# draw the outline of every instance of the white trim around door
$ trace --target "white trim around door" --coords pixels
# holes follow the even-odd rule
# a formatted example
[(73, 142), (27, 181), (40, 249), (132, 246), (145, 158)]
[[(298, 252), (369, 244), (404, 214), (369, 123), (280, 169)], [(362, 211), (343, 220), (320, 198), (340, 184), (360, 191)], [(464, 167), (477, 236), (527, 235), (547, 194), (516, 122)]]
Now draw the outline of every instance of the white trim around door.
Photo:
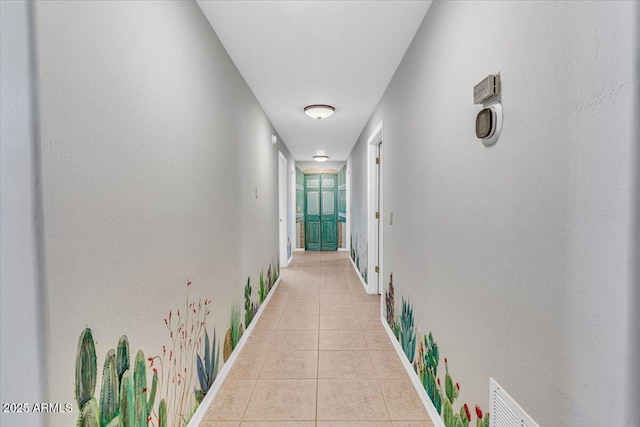
[(288, 264), (287, 247), (287, 191), (286, 193), (288, 172), (287, 161), (286, 157), (279, 151), (278, 154), (278, 195), (279, 229), (279, 263), (281, 267), (286, 267)]
[(374, 130), (368, 140), (367, 177), (368, 201), (367, 221), (368, 227), (368, 287), (367, 292), (370, 294), (381, 294), (382, 289), (383, 271), (383, 232), (384, 228), (383, 195), (383, 124), (381, 120)]

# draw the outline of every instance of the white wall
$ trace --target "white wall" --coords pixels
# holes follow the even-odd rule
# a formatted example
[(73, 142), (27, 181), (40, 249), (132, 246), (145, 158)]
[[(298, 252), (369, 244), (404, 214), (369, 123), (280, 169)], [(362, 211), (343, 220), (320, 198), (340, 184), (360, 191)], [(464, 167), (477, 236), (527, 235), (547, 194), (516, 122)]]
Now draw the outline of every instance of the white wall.
[[(34, 86), (32, 79), (31, 12), (27, 1), (0, 2), (1, 35), (0, 40), (0, 158), (1, 162), (0, 173), (0, 258), (1, 342), (0, 351), (1, 369), (0, 373), (1, 383), (0, 394), (2, 403), (34, 403), (43, 401), (44, 375), (42, 320), (42, 294), (38, 269), (39, 263), (36, 226), (38, 209), (37, 198), (37, 175), (33, 96)], [(1, 425), (21, 425), (40, 426), (44, 423), (40, 414), (7, 413), (3, 411), (1, 417)]]
[[(402, 295), (413, 302), (416, 326), (426, 333), (432, 331), (462, 393), (453, 408), (457, 411), (462, 403), (488, 405), (488, 379), (493, 376), (541, 426), (638, 425), (638, 418), (632, 416), (638, 396), (637, 347), (637, 317), (627, 300), (638, 280), (631, 273), (638, 256), (630, 230), (637, 226), (637, 159), (637, 132), (638, 108), (637, 38), (638, 3), (628, 2), (434, 2), (420, 29), (349, 159), (354, 195), (366, 188), (366, 140), (380, 120), (384, 120), (385, 284), (393, 272), (397, 305)], [(474, 118), (480, 107), (473, 105), (473, 86), (491, 72), (502, 74), (504, 130), (496, 146), (486, 148), (474, 137)], [(364, 229), (364, 200), (353, 199), (353, 230)], [(388, 213), (394, 213), (394, 226), (388, 226)]]
[[(219, 341), (225, 337), (231, 304), (243, 305), (243, 288), (250, 275), (257, 296), (258, 274), (274, 259), (278, 246), (277, 175), (278, 149), (291, 157), (283, 143), (270, 144), (274, 129), (195, 2), (173, 1), (127, 2), (52, 2), (36, 3), (41, 99), (42, 172), (44, 188), (44, 246), (47, 259), (48, 316), (48, 400), (74, 403), (74, 364), (79, 335), (85, 326), (92, 329), (96, 340), (99, 373), (107, 350), (116, 346), (120, 335), (128, 335), (132, 354), (142, 348), (147, 356), (162, 355), (162, 347), (171, 340), (163, 321), (171, 310), (184, 309), (188, 290), (189, 302), (212, 299), (212, 308), (206, 324), (210, 334), (216, 329)], [(78, 409), (71, 414), (50, 415), (50, 426), (74, 424)], [(253, 187), (259, 186), (256, 200)]]
[[(633, 248), (629, 255), (630, 277), (628, 317), (629, 326), (627, 341), (629, 346), (627, 364), (628, 373), (626, 391), (626, 417), (624, 422), (628, 425), (640, 423), (640, 407), (637, 403), (640, 399), (640, 338), (640, 287), (640, 120), (635, 119), (633, 123), (633, 132), (635, 143), (630, 157), (635, 175), (635, 185), (631, 191), (632, 197), (631, 217), (636, 219), (631, 224), (629, 236), (630, 244)], [(634, 57), (635, 76), (640, 76), (640, 7), (636, 7), (635, 35), (636, 33), (635, 44), (631, 51), (636, 53)], [(636, 118), (640, 115), (640, 79), (636, 79), (631, 88), (631, 92), (634, 97), (634, 106), (633, 111)]]

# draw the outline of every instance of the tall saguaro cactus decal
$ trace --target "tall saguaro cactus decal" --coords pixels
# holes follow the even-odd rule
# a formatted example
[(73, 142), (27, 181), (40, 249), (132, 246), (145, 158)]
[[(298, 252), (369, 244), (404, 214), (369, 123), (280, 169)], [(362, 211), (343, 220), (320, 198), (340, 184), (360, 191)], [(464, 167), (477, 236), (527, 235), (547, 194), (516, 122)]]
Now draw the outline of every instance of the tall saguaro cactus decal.
[(90, 328), (86, 328), (81, 334), (79, 341), (76, 362), (76, 399), (80, 410), (93, 396), (95, 391), (97, 375), (97, 363), (95, 345)]
[(112, 349), (107, 353), (103, 369), (102, 382), (100, 398), (100, 426), (107, 426), (112, 420), (118, 416), (119, 410), (119, 376), (117, 371), (116, 352)]
[(83, 427), (140, 427), (147, 426), (153, 409), (158, 383), (158, 375), (154, 368), (151, 391), (147, 391), (147, 375), (144, 354), (141, 350), (137, 352), (133, 373), (130, 368), (129, 347), (126, 335), (120, 338), (117, 351), (113, 349), (108, 350), (103, 367), (99, 406), (94, 394), (97, 374), (97, 363), (94, 340), (90, 329), (86, 328), (80, 335), (76, 364), (76, 398), (80, 410), (77, 425)]
[(123, 376), (124, 372), (130, 368), (130, 356), (129, 345), (127, 337), (123, 335), (120, 337), (117, 349), (116, 366), (119, 381), (121, 381)]
[(80, 335), (76, 360), (76, 374), (75, 395), (79, 410), (78, 426), (99, 426), (99, 417), (97, 401), (94, 396), (97, 376), (97, 361), (94, 340), (90, 329), (86, 328)]

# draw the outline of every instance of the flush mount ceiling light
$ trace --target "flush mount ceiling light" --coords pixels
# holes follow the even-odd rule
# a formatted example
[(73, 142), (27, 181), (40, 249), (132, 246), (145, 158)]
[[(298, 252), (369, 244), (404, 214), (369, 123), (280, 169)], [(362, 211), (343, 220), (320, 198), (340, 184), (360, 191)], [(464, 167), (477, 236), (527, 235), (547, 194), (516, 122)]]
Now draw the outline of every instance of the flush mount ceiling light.
[(329, 158), (329, 156), (325, 155), (314, 155), (313, 157), (315, 161), (322, 162), (327, 161)]
[(305, 106), (304, 110), (305, 114), (310, 117), (319, 120), (329, 117), (334, 114), (335, 110), (334, 106), (318, 104), (313, 105)]

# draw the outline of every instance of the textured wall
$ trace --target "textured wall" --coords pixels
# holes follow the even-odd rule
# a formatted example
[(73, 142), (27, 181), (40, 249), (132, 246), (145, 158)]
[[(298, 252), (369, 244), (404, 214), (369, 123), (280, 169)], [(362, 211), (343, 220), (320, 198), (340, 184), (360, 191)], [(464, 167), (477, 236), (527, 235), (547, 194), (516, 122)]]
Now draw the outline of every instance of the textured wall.
[[(178, 308), (185, 317), (187, 294), (190, 302), (213, 300), (206, 324), (210, 335), (215, 327), (219, 339), (225, 335), (232, 303), (243, 307), (243, 291), (248, 275), (253, 281), (255, 298), (259, 272), (276, 259), (278, 243), (277, 178), (278, 149), (292, 159), (282, 142), (272, 146), (271, 135), (276, 133), (195, 2), (176, 1), (130, 2), (54, 2), (36, 4), (41, 98), (42, 176), (44, 187), (44, 243), (47, 260), (48, 314), (49, 400), (74, 403), (74, 365), (79, 334), (86, 326), (94, 330), (99, 373), (107, 350), (116, 346), (121, 335), (128, 335), (132, 356), (140, 348), (150, 357), (163, 354), (163, 346), (171, 341), (164, 321), (171, 310), (175, 323)], [(70, 415), (50, 415), (51, 425), (73, 425), (77, 416), (77, 409)], [(187, 356), (187, 366), (195, 370), (195, 357)]]
[[(633, 124), (637, 119), (637, 44), (638, 3), (629, 2), (435, 2), (349, 159), (355, 195), (365, 189), (366, 140), (380, 120), (384, 120), (385, 213), (394, 212), (394, 226), (385, 218), (385, 274), (393, 273), (397, 305), (401, 296), (409, 297), (414, 306), (416, 327), (434, 335), (454, 377), (461, 385), (460, 402), (488, 406), (488, 377), (494, 377), (542, 426), (639, 425), (625, 401), (638, 396), (631, 392), (638, 369), (629, 367), (630, 344), (638, 340), (627, 300), (635, 285), (629, 269), (638, 263), (631, 231), (638, 217), (632, 218), (637, 140)], [(474, 119), (479, 107), (472, 104), (473, 86), (487, 75), (500, 70), (503, 86), (504, 130), (496, 145), (487, 149), (474, 137)], [(353, 198), (353, 229), (364, 229), (363, 199)]]
[[(38, 249), (36, 235), (37, 200), (36, 179), (36, 152), (34, 127), (33, 82), (30, 11), (27, 1), (0, 2), (1, 33), (0, 62), (1, 87), (0, 102), (0, 178), (1, 212), (0, 216), (1, 302), (1, 385), (0, 394), (2, 403), (34, 403), (42, 401), (44, 385), (41, 322), (42, 298), (38, 272)], [(38, 426), (43, 425), (41, 415), (1, 412), (1, 425), (23, 425)]]
[(366, 213), (368, 208), (367, 199), (368, 195), (367, 178), (367, 158), (368, 154), (367, 139), (377, 123), (371, 127), (371, 119), (357, 144), (355, 145), (347, 162), (347, 172), (350, 176), (349, 203), (348, 202), (349, 216), (351, 218), (350, 231), (350, 253), (352, 258), (357, 264), (362, 276), (368, 276), (367, 239), (367, 220)]

